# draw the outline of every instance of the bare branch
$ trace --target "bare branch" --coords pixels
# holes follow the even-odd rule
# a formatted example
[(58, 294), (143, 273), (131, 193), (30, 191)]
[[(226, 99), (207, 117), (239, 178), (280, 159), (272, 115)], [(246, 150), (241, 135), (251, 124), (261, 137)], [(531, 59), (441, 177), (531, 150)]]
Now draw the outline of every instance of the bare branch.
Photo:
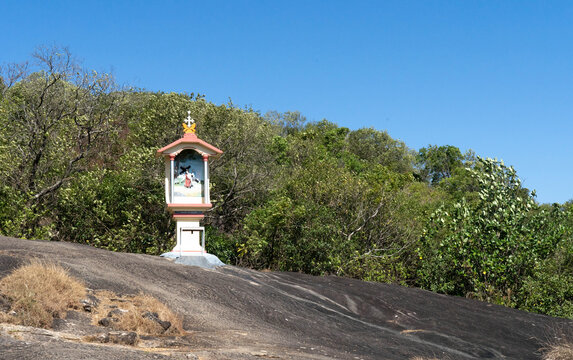
[(0, 95), (4, 96), (5, 92), (9, 89), (16, 83), (25, 77), (26, 77), (28, 70), (28, 62), (17, 64), (11, 64), (0, 66), (0, 86), (0, 91), (1, 91)]

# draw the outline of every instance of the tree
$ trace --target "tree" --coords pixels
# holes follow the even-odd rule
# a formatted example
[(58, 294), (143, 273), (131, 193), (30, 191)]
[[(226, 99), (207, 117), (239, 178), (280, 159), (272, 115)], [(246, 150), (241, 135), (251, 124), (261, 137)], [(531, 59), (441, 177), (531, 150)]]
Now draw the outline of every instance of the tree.
[[(412, 174), (397, 173), (382, 165), (364, 160), (349, 152), (346, 140), (349, 130), (326, 121), (308, 124), (300, 131), (278, 141), (276, 137), (273, 146), (277, 155), (288, 160), (278, 162), (287, 164), (278, 174), (274, 190), (269, 195), (268, 201), (255, 209), (246, 216), (238, 241), (240, 263), (246, 266), (279, 270), (302, 271), (317, 274), (329, 273), (381, 281), (403, 281), (407, 276), (402, 261), (411, 254), (419, 234), (417, 226), (411, 225), (418, 220), (415, 216), (402, 216), (407, 210), (406, 200), (411, 197), (401, 191), (413, 182)], [(364, 162), (364, 166), (355, 166), (356, 162)]]
[(269, 150), (272, 146), (273, 139), (277, 134), (277, 129), (251, 109), (238, 109), (231, 104), (217, 106), (209, 103), (204, 109), (202, 115), (197, 122), (198, 133), (201, 138), (223, 150), (222, 156), (210, 162), (210, 170), (213, 189), (211, 193), (211, 200), (214, 206), (212, 210), (205, 215), (208, 223), (225, 232), (231, 232), (238, 229), (245, 216), (256, 207), (267, 200), (268, 194), (275, 187), (276, 177), (280, 167)]
[(379, 131), (372, 128), (363, 128), (349, 133), (347, 139), (348, 151), (356, 155), (361, 159), (373, 163), (377, 163), (387, 167), (395, 171), (404, 173), (413, 171), (414, 156), (404, 143), (398, 140), (393, 139), (386, 131)]
[(420, 286), (436, 291), (454, 295), (471, 296), (516, 306), (515, 297), (519, 292), (526, 276), (531, 275), (538, 264), (552, 253), (563, 236), (563, 227), (549, 220), (546, 212), (538, 209), (533, 196), (522, 188), (521, 183), (514, 169), (492, 159), (483, 159), (478, 157), (476, 167), (466, 169), (479, 186), (478, 200), (474, 202), (461, 201), (445, 204), (433, 213), (423, 234), (419, 249), (419, 261), (418, 282)]
[(302, 115), (299, 111), (288, 111), (284, 113), (279, 113), (276, 111), (269, 111), (264, 115), (264, 119), (270, 123), (276, 126), (280, 129), (280, 135), (285, 136), (292, 135), (299, 131), (301, 131), (307, 121), (306, 117)]
[(37, 71), (28, 74), (28, 66), (10, 66), (2, 75), (3, 93), (0, 105), (0, 147), (2, 151), (0, 162), (2, 169), (0, 176), (3, 182), (10, 184), (11, 190), (26, 199), (27, 208), (35, 215), (28, 225), (32, 234), (39, 223), (40, 214), (53, 205), (56, 192), (75, 174), (87, 168), (91, 162), (95, 162), (105, 138), (114, 132), (114, 116), (121, 98), (121, 93), (117, 92), (111, 75), (82, 70), (66, 48), (40, 48), (33, 55)]
[(467, 161), (473, 159), (473, 154), (471, 151), (463, 155), (457, 147), (449, 145), (442, 146), (430, 145), (426, 149), (426, 147), (420, 149), (417, 156), (416, 162), (420, 170), (420, 178), (425, 181), (433, 185), (437, 185), (443, 179), (451, 177), (456, 169), (462, 168)]

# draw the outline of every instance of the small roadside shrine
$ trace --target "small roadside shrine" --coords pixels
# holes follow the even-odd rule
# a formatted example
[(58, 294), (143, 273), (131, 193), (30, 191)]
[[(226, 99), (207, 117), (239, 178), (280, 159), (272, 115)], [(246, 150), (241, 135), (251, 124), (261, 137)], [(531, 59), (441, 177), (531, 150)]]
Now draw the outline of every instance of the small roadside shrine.
[(167, 257), (178, 258), (193, 256), (206, 256), (205, 245), (205, 229), (199, 224), (204, 217), (204, 211), (211, 208), (209, 188), (209, 159), (221, 155), (222, 151), (214, 146), (198, 138), (195, 132), (196, 125), (188, 110), (188, 115), (183, 124), (184, 133), (183, 137), (157, 151), (157, 156), (162, 156), (165, 161), (165, 197), (168, 210), (172, 215), (176, 223), (176, 236), (177, 242), (175, 248), (169, 253), (162, 255)]

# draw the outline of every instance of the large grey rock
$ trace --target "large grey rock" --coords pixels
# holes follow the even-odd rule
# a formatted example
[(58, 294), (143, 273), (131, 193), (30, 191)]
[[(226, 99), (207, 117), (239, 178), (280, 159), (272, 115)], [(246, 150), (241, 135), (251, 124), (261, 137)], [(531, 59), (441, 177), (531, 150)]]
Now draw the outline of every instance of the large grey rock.
[[(282, 360), (355, 359), (373, 360), (378, 359), (398, 360), (415, 358), (462, 359), (504, 359), (535, 360), (540, 358), (540, 349), (558, 338), (558, 331), (573, 328), (573, 321), (528, 313), (470, 299), (441, 295), (418, 289), (330, 276), (316, 277), (297, 273), (275, 272), (260, 272), (232, 266), (224, 266), (209, 270), (194, 266), (181, 266), (156, 256), (111, 252), (73, 243), (22, 240), (0, 236), (0, 254), (11, 254), (22, 259), (36, 257), (60, 263), (91, 288), (111, 290), (119, 294), (150, 294), (159, 299), (184, 317), (184, 327), (191, 333), (175, 341), (183, 343), (178, 350), (161, 342), (171, 339), (163, 336), (154, 340), (157, 353), (149, 353), (148, 339), (143, 341), (143, 351), (118, 345), (85, 344), (39, 333), (35, 335), (26, 330), (17, 332), (5, 325), (0, 326), (0, 360), (30, 360), (35, 359), (58, 360), (92, 359), (99, 360), (147, 359), (184, 360), (188, 352), (202, 359), (251, 360), (257, 358), (278, 358)], [(10, 263), (0, 261), (0, 273), (3, 266), (10, 267)], [(173, 357), (163, 355), (167, 346)]]

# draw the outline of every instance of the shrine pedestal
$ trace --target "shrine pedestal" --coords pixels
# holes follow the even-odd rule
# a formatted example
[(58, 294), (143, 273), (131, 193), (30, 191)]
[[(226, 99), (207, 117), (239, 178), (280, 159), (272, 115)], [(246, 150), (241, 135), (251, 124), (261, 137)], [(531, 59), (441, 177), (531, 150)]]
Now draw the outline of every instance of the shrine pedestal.
[(206, 253), (205, 248), (205, 234), (204, 227), (200, 226), (199, 219), (190, 219), (182, 218), (174, 214), (174, 218), (177, 224), (176, 235), (177, 240), (175, 248), (171, 252), (177, 253), (181, 256), (191, 256), (202, 255)]

